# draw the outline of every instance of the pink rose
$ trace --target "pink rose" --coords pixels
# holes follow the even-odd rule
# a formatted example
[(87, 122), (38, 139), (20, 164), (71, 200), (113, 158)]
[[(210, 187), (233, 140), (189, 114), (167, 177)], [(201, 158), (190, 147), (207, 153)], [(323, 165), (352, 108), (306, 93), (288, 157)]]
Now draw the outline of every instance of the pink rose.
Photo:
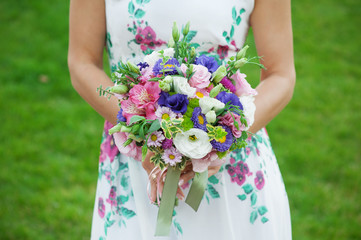
[(216, 151), (212, 151), (209, 153), (204, 157), (200, 159), (192, 159), (193, 171), (196, 172), (203, 172), (210, 166), (219, 166), (223, 164), (225, 162), (226, 158), (219, 159), (217, 154)]
[[(237, 138), (241, 137), (242, 133), (245, 129), (245, 126), (241, 123), (240, 118), (240, 116), (236, 114), (227, 113), (227, 114), (220, 118), (219, 123), (223, 125), (229, 126), (231, 128), (232, 132), (233, 135)], [(233, 117), (238, 124), (239, 128), (238, 130), (234, 123)], [(232, 114), (233, 116), (232, 118)]]
[(195, 72), (194, 74), (189, 81), (190, 86), (193, 87), (197, 88), (199, 89), (208, 87), (208, 86), (210, 83), (211, 73), (207, 70), (209, 69), (201, 65), (193, 65), (193, 72)]
[(247, 76), (237, 71), (236, 74), (232, 75), (231, 77), (235, 82), (236, 92), (235, 92), (237, 96), (249, 95), (253, 95), (253, 96), (257, 95), (257, 91), (250, 86), (250, 85), (245, 78)]
[[(201, 65), (193, 65), (193, 71), (194, 73), (192, 77), (189, 81), (190, 86), (198, 89), (202, 89), (208, 87), (210, 83), (211, 74), (206, 67), (205, 67)], [(185, 76), (186, 76), (187, 66), (184, 64), (182, 64), (180, 68), (184, 75)]]
[(138, 161), (141, 161), (142, 155), (141, 147), (139, 147), (135, 144), (134, 140), (132, 143), (125, 147), (123, 146), (124, 142), (128, 139), (128, 135), (130, 134), (123, 132), (118, 132), (113, 134), (115, 143), (120, 153), (121, 153), (129, 157), (131, 157)]

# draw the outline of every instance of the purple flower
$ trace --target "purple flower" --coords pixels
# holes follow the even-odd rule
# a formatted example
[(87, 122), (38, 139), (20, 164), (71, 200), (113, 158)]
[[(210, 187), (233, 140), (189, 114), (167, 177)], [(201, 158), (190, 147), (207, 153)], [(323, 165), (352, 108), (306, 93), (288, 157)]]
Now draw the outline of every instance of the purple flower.
[(156, 131), (152, 133), (151, 132), (149, 139), (148, 137), (148, 141), (147, 145), (150, 146), (158, 147), (162, 146), (162, 142), (165, 138), (161, 131)]
[(256, 176), (254, 180), (255, 184), (257, 189), (260, 190), (264, 187), (265, 182), (263, 172), (260, 170), (256, 172)]
[(154, 75), (163, 74), (163, 70), (165, 75), (173, 75), (178, 74), (178, 71), (177, 71), (175, 66), (180, 66), (179, 62), (174, 58), (172, 58), (168, 60), (164, 66), (162, 65), (161, 64), (163, 60), (161, 59), (158, 60), (155, 64), (153, 68)]
[(198, 128), (204, 131), (207, 131), (206, 125), (207, 123), (205, 115), (200, 112), (202, 111), (200, 107), (195, 107), (191, 119), (194, 124), (194, 127), (197, 128)]
[(219, 65), (216, 60), (212, 57), (204, 55), (202, 55), (195, 60), (195, 64), (205, 66), (208, 70), (211, 73), (215, 72), (218, 69)]
[(233, 93), (237, 92), (236, 91), (236, 88), (235, 87), (230, 80), (226, 77), (224, 77), (220, 82), (224, 87), (228, 89)]
[(139, 66), (140, 70), (141, 71), (146, 68), (150, 66), (149, 65), (147, 62), (141, 62), (136, 65)]
[(160, 106), (164, 106), (169, 107), (172, 111), (176, 113), (180, 113), (184, 114), (187, 110), (187, 105), (188, 107), (189, 102), (187, 98), (187, 95), (179, 94), (175, 94), (171, 96), (167, 93), (165, 92), (161, 92), (160, 94), (160, 98), (158, 99), (158, 103)]
[(162, 148), (164, 149), (168, 149), (172, 147), (173, 141), (172, 139), (165, 139), (162, 144)]
[(236, 95), (232, 93), (228, 93), (224, 91), (222, 91), (216, 96), (216, 100), (217, 99), (225, 104), (227, 104), (229, 101), (231, 105), (238, 106), (240, 110), (243, 110), (243, 107), (239, 99)]
[(219, 125), (224, 128), (227, 133), (227, 135), (221, 139), (215, 140), (217, 139), (212, 140), (210, 143), (212, 144), (213, 148), (217, 150), (217, 151), (224, 152), (228, 150), (231, 146), (233, 143), (233, 135), (231, 129), (227, 126), (223, 125)]
[(182, 161), (182, 154), (174, 147), (172, 147), (168, 149), (165, 149), (163, 156), (164, 162), (169, 165), (174, 166), (178, 163)]
[(123, 113), (123, 109), (120, 109), (120, 110), (117, 115), (117, 120), (118, 124), (120, 122), (126, 122), (126, 118), (124, 117), (122, 113)]

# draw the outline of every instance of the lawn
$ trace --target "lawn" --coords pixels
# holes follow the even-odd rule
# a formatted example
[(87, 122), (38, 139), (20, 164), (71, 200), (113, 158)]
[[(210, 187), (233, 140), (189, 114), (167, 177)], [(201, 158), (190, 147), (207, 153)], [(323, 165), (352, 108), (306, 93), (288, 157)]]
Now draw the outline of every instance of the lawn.
[[(68, 1), (58, 0), (47, 1), (3, 0), (0, 4), (0, 90), (0, 183), (0, 239), (89, 239), (96, 184), (100, 138), (103, 119), (83, 101), (73, 89), (70, 83), (66, 60), (68, 36)], [(268, 128), (290, 199), (294, 240), (361, 239), (361, 195), (360, 191), (361, 177), (361, 134), (359, 130), (361, 118), (360, 80), (361, 76), (361, 37), (360, 30), (361, 2), (353, 0), (317, 0), (294, 1), (292, 5), (297, 83), (293, 99), (286, 109), (269, 124)], [(250, 68), (250, 78), (258, 78), (255, 68)], [(253, 46), (252, 34), (247, 42)]]

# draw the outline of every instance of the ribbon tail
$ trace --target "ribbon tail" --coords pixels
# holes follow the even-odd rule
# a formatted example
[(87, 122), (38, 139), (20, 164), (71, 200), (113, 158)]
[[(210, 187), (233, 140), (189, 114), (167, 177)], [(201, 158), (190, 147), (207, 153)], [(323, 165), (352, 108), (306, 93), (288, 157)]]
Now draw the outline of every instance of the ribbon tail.
[(155, 236), (168, 236), (170, 232), (175, 202), (178, 185), (179, 180), (181, 172), (179, 169), (173, 169), (172, 167), (168, 167), (165, 181), (159, 208), (158, 213)]
[(190, 189), (186, 199), (185, 202), (196, 211), (198, 210), (200, 204), (203, 197), (205, 191), (208, 178), (208, 170), (205, 171), (199, 174), (196, 174), (194, 178)]

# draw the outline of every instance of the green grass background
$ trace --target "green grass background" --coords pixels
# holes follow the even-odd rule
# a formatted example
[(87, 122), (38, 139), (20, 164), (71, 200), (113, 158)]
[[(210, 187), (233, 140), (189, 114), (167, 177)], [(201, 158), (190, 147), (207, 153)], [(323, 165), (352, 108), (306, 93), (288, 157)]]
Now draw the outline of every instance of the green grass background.
[[(0, 239), (89, 239), (97, 175), (99, 147), (103, 121), (75, 92), (70, 83), (66, 60), (68, 36), (68, 1), (60, 0), (45, 1), (3, 0), (0, 4), (0, 228)], [(298, 240), (361, 239), (361, 163), (360, 158), (361, 136), (360, 132), (361, 88), (361, 37), (360, 33), (361, 19), (361, 3), (356, 0), (337, 1), (333, 0), (301, 0), (292, 3), (297, 81), (294, 98), (284, 111), (269, 124), (268, 128), (288, 192), (292, 213), (293, 237)], [(249, 79), (258, 78), (257, 70), (250, 68)], [(253, 44), (251, 36), (248, 43)]]

